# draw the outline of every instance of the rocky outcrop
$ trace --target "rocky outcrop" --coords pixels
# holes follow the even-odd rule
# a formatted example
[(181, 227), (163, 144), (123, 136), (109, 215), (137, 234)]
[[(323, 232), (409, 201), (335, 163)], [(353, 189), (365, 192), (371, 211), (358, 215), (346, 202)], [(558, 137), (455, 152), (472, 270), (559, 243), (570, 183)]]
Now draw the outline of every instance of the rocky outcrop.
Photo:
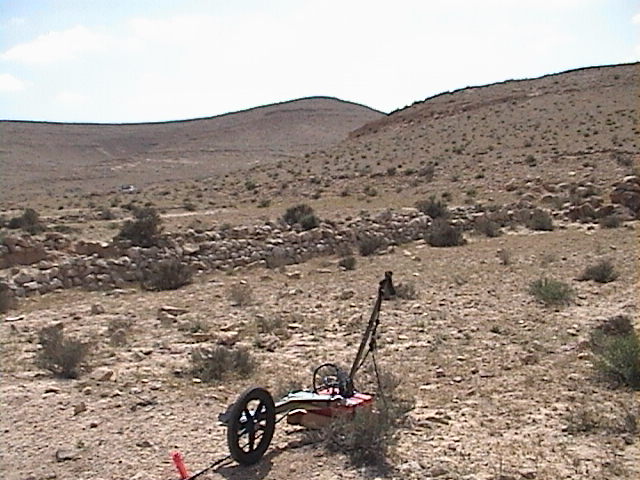
[(626, 177), (620, 182), (614, 185), (614, 189), (610, 196), (611, 202), (615, 204), (619, 204), (624, 206), (630, 210), (635, 216), (635, 218), (640, 219), (640, 176), (631, 175)]

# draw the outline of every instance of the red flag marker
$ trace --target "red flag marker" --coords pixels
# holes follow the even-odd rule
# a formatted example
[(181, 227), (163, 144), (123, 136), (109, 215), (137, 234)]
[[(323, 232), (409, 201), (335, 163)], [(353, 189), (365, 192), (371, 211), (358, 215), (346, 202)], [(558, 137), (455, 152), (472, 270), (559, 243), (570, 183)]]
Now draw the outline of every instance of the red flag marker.
[(172, 454), (172, 459), (180, 475), (181, 480), (186, 480), (189, 476), (187, 469), (184, 463), (183, 456), (177, 451)]

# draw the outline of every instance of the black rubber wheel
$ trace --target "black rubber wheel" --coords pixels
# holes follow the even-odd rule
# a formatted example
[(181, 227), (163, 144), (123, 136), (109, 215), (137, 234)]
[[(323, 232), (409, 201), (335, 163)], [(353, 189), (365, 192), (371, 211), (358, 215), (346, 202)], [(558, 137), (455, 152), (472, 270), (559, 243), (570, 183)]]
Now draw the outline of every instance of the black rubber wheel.
[(228, 447), (231, 455), (238, 463), (245, 465), (255, 464), (260, 460), (268, 448), (273, 436), (275, 428), (275, 405), (272, 396), (266, 389), (258, 387), (251, 387), (241, 394), (230, 410), (227, 432)]
[(353, 395), (354, 391), (353, 383), (347, 374), (338, 366), (332, 363), (325, 363), (315, 369), (313, 375), (313, 388), (314, 393), (320, 393), (321, 390), (329, 390), (338, 393), (344, 397), (349, 397)]

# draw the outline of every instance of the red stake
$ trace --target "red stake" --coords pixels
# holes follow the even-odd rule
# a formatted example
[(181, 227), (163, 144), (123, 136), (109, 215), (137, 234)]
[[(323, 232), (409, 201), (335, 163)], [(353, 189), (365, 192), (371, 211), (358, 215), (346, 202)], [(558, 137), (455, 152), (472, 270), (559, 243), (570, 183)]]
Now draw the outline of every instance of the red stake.
[(186, 480), (189, 476), (187, 469), (184, 463), (183, 456), (177, 451), (172, 454), (172, 458), (173, 462), (177, 469), (180, 475), (181, 480)]

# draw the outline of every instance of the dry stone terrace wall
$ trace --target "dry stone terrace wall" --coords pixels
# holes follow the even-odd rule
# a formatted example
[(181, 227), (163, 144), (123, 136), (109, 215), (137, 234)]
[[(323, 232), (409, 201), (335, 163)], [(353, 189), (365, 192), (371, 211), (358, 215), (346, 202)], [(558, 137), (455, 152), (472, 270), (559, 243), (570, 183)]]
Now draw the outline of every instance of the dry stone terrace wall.
[[(123, 244), (77, 242), (73, 243), (58, 233), (49, 233), (41, 241), (31, 237), (8, 237), (0, 252), (0, 258), (4, 262), (0, 280), (8, 285), (13, 294), (19, 297), (45, 293), (59, 289), (77, 287), (92, 289), (110, 289), (143, 280), (157, 263), (165, 259), (176, 258), (200, 271), (220, 269), (225, 270), (256, 265), (270, 266), (303, 262), (313, 257), (341, 253), (348, 249), (357, 249), (358, 241), (365, 237), (380, 237), (388, 244), (401, 244), (422, 238), (431, 218), (413, 209), (407, 209), (400, 212), (384, 212), (374, 217), (361, 217), (341, 223), (325, 222), (310, 231), (301, 231), (270, 223), (265, 225), (245, 226), (213, 231), (189, 231), (164, 237), (158, 246), (144, 248)], [(39, 252), (32, 259), (36, 262), (26, 266), (15, 260), (19, 252)]]

